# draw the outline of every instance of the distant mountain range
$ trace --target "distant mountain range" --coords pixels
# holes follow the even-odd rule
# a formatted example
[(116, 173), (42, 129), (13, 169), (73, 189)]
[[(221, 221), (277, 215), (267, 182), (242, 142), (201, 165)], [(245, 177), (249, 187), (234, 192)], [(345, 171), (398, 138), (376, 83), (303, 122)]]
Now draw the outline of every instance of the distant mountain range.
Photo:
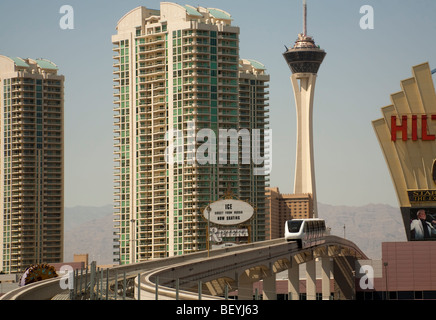
[(331, 234), (342, 237), (354, 242), (371, 259), (381, 259), (382, 255), (381, 248), (381, 242), (394, 242), (407, 241), (402, 220), (400, 209), (384, 204), (370, 204), (363, 206), (356, 207), (348, 206), (337, 206), (322, 204), (318, 203), (318, 207), (319, 217), (325, 219), (327, 224), (331, 229)]
[(69, 208), (65, 208), (64, 239), (64, 262), (72, 262), (75, 254), (89, 254), (89, 263), (94, 260), (100, 265), (113, 264), (113, 224), (113, 205), (107, 205), (100, 207), (89, 207), (81, 206)]
[[(407, 241), (399, 209), (388, 205), (380, 204), (370, 204), (358, 207), (344, 206), (336, 206), (318, 203), (319, 217), (325, 219), (327, 224), (331, 229), (331, 234), (346, 238), (356, 243), (370, 259), (381, 259), (381, 242)], [(65, 251), (64, 258), (65, 262), (73, 261), (73, 254), (89, 253), (89, 262), (95, 260), (100, 265), (112, 264), (113, 254), (113, 217), (112, 204), (100, 207), (88, 207), (82, 206), (69, 208), (65, 208)]]

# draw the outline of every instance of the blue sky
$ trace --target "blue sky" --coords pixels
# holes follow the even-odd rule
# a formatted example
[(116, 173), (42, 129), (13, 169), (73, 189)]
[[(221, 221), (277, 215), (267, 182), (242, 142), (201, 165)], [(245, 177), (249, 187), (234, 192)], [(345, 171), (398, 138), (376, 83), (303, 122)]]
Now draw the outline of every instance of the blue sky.
[[(328, 53), (319, 71), (315, 92), (314, 127), (315, 159), (318, 201), (326, 204), (355, 206), (371, 203), (382, 203), (397, 206), (397, 200), (388, 170), (370, 121), (381, 118), (380, 108), (390, 104), (390, 94), (400, 91), (400, 81), (411, 76), (411, 66), (429, 61), (431, 68), (436, 68), (436, 43), (434, 39), (436, 24), (436, 2), (429, 0), (405, 1), (371, 0), (308, 0), (308, 33)], [(113, 69), (111, 35), (115, 33), (116, 22), (126, 13), (139, 5), (159, 9), (159, 1), (47, 0), (0, 1), (0, 55), (36, 58), (43, 57), (55, 62), (66, 78), (65, 87), (65, 205), (69, 207), (79, 205), (98, 206), (112, 203), (113, 159), (112, 148)], [(293, 193), (295, 153), (295, 105), (289, 78), (291, 74), (282, 56), (284, 45), (291, 46), (302, 29), (302, 0), (237, 0), (178, 2), (176, 3), (218, 8), (228, 11), (234, 19), (233, 24), (240, 27), (240, 56), (264, 63), (270, 76), (270, 126), (273, 132), (273, 162), (270, 185), (279, 187), (283, 193)], [(62, 5), (70, 5), (74, 10), (74, 30), (62, 30), (58, 23), (63, 15), (59, 11)], [(374, 10), (374, 30), (361, 30), (359, 23), (363, 15), (359, 11), (362, 5), (371, 5)]]

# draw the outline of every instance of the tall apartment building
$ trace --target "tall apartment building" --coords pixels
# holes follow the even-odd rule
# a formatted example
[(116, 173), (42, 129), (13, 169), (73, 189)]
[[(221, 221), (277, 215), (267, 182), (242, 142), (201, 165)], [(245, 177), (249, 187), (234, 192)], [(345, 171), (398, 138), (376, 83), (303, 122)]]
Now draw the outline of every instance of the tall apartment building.
[(44, 59), (25, 59), (0, 56), (0, 150), (2, 155), (0, 159), (0, 235), (0, 271), (11, 273), (21, 272), (31, 264), (61, 262), (63, 258), (63, 141), (64, 75), (58, 75), (58, 67), (53, 63)]
[[(114, 103), (115, 189), (114, 193), (116, 238), (114, 247), (116, 258), (122, 264), (188, 253), (206, 249), (206, 222), (202, 216), (203, 209), (210, 203), (222, 197), (228, 188), (238, 197), (253, 204), (258, 211), (251, 225), (252, 241), (265, 239), (265, 192), (266, 174), (252, 174), (260, 165), (255, 161), (247, 161), (247, 154), (242, 154), (240, 145), (237, 153), (229, 146), (216, 148), (203, 154), (218, 159), (238, 159), (237, 163), (229, 162), (222, 164), (219, 160), (200, 163), (190, 158), (208, 139), (199, 142), (197, 133), (203, 129), (211, 129), (218, 141), (220, 129), (249, 130), (258, 129), (260, 133), (258, 148), (263, 155), (265, 148), (265, 131), (268, 125), (267, 92), (269, 78), (263, 65), (253, 60), (241, 60), (239, 56), (239, 28), (232, 25), (231, 15), (222, 10), (178, 5), (174, 3), (162, 2), (158, 11), (139, 6), (122, 17), (117, 24), (117, 34), (112, 37), (114, 56)], [(167, 155), (173, 155), (172, 142), (178, 146), (172, 162)]]
[(274, 239), (284, 237), (284, 226), (286, 220), (295, 219), (299, 219), (314, 218), (314, 213), (313, 202), (311, 194), (282, 194), (278, 187), (268, 187), (266, 190), (266, 205), (268, 209), (266, 234), (267, 232), (267, 239)]

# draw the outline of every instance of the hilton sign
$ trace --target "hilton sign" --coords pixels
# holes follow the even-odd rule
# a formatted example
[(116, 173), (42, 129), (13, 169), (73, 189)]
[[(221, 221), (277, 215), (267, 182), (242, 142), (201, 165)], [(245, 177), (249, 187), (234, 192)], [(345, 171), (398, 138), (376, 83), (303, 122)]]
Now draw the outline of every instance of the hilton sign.
[[(414, 141), (420, 140), (427, 141), (435, 141), (436, 135), (430, 133), (428, 128), (429, 124), (429, 121), (436, 121), (436, 114), (428, 115), (417, 115), (413, 114), (411, 115), (403, 115), (400, 120), (401, 124), (397, 124), (399, 117), (395, 116), (396, 115), (391, 116), (391, 140), (395, 142), (397, 139), (397, 134), (400, 133), (402, 141), (407, 141), (409, 138), (408, 133), (408, 129), (411, 128), (411, 140)], [(421, 130), (418, 129), (420, 126)]]
[(401, 81), (401, 90), (392, 94), (390, 98), (391, 104), (382, 108), (382, 118), (373, 121), (373, 126), (390, 172), (392, 180), (397, 196), (406, 233), (409, 241), (418, 239), (415, 226), (418, 214), (423, 208), (427, 219), (436, 220), (436, 142), (436, 93), (431, 69), (428, 63), (423, 63), (412, 67), (412, 76)]

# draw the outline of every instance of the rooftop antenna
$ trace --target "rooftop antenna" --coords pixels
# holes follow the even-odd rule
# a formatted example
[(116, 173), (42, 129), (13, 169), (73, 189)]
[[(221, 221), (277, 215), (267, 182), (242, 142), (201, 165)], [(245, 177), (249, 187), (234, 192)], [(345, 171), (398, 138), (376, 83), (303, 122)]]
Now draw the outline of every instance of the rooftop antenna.
[(303, 0), (303, 36), (306, 36), (307, 34), (307, 5), (306, 0)]

